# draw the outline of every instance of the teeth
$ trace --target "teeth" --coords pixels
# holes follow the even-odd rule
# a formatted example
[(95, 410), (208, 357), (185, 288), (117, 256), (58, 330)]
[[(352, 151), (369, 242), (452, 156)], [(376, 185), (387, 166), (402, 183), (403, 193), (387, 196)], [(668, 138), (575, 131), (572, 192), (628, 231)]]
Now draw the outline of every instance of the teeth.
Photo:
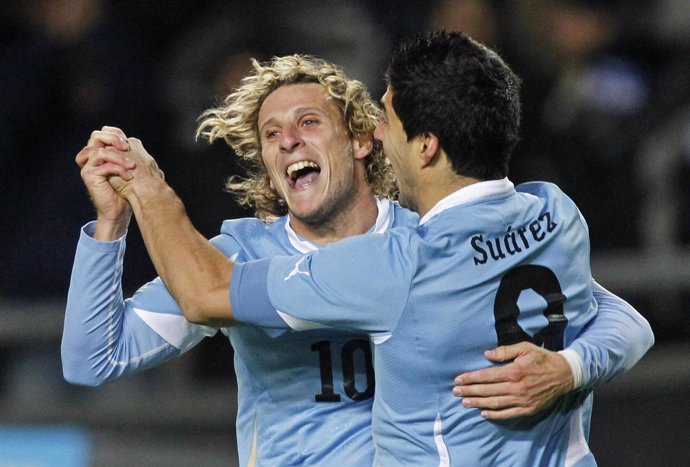
[(318, 165), (310, 161), (299, 161), (301, 162), (294, 163), (287, 167), (287, 172), (288, 176), (290, 176), (296, 171), (309, 167), (317, 169), (319, 168)]

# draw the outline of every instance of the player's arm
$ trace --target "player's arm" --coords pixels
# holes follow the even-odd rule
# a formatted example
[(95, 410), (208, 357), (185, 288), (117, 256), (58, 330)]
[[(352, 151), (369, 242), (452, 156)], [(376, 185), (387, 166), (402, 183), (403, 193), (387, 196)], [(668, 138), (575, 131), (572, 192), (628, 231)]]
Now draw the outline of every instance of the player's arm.
[(503, 419), (532, 414), (549, 406), (559, 396), (582, 387), (591, 387), (605, 382), (633, 367), (654, 343), (654, 336), (648, 322), (628, 303), (595, 283), (593, 292), (599, 308), (597, 316), (569, 347), (560, 353), (549, 351), (526, 342), (497, 348), (486, 352), (486, 357), (493, 362), (511, 362), (506, 365), (479, 370), (459, 375), (455, 380), (454, 394), (461, 397), (464, 406), (482, 409), (482, 415), (490, 419)]
[(159, 281), (152, 282), (141, 289), (130, 299), (124, 301), (121, 285), (122, 266), (125, 247), (125, 237), (107, 243), (93, 239), (94, 223), (89, 223), (82, 231), (78, 245), (69, 288), (61, 347), (63, 374), (67, 381), (76, 384), (95, 386), (156, 366), (179, 355), (195, 345), (205, 337), (215, 333), (215, 329), (192, 325), (182, 315), (177, 306)]
[(121, 286), (122, 265), (125, 247), (125, 235), (132, 213), (129, 204), (114, 191), (107, 179), (115, 175), (127, 176), (126, 172), (131, 166), (131, 162), (126, 160), (115, 163), (106, 156), (109, 148), (124, 150), (129, 148), (125, 134), (119, 128), (105, 127), (93, 133), (86, 146), (75, 158), (97, 213), (97, 220), (83, 227), (75, 258), (68, 296), (61, 349), (64, 377), (75, 384), (97, 385), (161, 363), (192, 347), (206, 335), (214, 334), (215, 330), (192, 326), (183, 318), (179, 309), (160, 282), (155, 281), (139, 291), (132, 299), (124, 301)]
[(216, 326), (231, 326), (234, 322), (228, 292), (233, 263), (194, 228), (186, 213), (182, 202), (166, 183), (154, 159), (148, 154), (139, 140), (130, 137), (126, 151), (112, 146), (101, 148), (84, 148), (80, 154), (85, 160), (96, 159), (104, 161), (100, 164), (118, 168), (107, 178), (114, 191), (129, 203), (134, 213), (151, 259), (160, 277), (183, 312), (186, 318), (195, 323)]
[[(631, 369), (646, 353), (654, 344), (654, 334), (647, 320), (628, 303), (595, 282), (593, 290), (599, 309), (597, 316), (563, 353), (569, 353), (580, 358), (583, 364), (581, 386), (587, 388), (602, 384)], [(577, 361), (573, 358), (567, 358), (572, 367)]]

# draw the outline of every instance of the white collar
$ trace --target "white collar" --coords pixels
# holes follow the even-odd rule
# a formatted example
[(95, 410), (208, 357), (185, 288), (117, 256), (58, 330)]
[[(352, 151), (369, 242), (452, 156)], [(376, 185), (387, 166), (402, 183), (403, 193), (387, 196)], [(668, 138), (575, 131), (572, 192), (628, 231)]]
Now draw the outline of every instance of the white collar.
[(486, 197), (502, 194), (514, 189), (514, 184), (506, 178), (499, 180), (493, 180), (480, 182), (469, 185), (458, 190), (445, 197), (436, 203), (420, 220), (419, 225), (424, 224), (443, 211), (452, 207), (479, 199)]
[[(377, 206), (378, 212), (376, 221), (373, 227), (368, 231), (375, 233), (381, 233), (385, 232), (390, 224), (391, 216), (391, 203), (388, 199), (380, 197), (376, 197)], [(290, 217), (288, 213), (285, 228), (289, 240), (293, 247), (297, 249), (301, 253), (306, 253), (317, 250), (321, 247), (298, 235), (290, 226)]]

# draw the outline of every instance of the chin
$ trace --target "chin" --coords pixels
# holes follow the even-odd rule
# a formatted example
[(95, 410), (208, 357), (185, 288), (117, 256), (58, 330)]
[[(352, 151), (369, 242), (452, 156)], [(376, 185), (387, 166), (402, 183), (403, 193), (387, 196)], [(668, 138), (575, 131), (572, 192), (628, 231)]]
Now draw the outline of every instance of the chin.
[(337, 213), (341, 212), (342, 208), (333, 202), (326, 202), (307, 210), (302, 210), (298, 212), (294, 212), (291, 214), (302, 222), (316, 226), (327, 224), (335, 218)]
[(323, 224), (327, 222), (329, 218), (328, 214), (323, 213), (321, 210), (312, 210), (314, 211), (299, 213), (292, 213), (293, 217), (297, 218), (299, 220), (304, 223), (314, 225), (318, 225)]

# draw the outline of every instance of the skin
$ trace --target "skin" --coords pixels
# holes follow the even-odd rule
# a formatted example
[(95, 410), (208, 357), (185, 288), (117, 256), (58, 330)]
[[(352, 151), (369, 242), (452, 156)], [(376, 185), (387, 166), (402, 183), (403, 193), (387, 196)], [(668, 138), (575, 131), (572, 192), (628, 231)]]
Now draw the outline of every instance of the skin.
[(481, 409), (481, 415), (487, 419), (498, 420), (534, 414), (548, 407), (558, 397), (571, 391), (574, 383), (573, 376), (567, 361), (557, 353), (549, 351), (525, 341), (511, 346), (501, 346), (485, 352), (485, 356), (489, 361), (505, 364), (462, 374), (456, 377), (454, 381), (453, 394), (462, 398), (463, 407)]
[[(268, 171), (272, 186), (287, 203), (290, 216), (291, 227), (298, 233), (322, 245), (348, 236), (366, 232), (376, 219), (377, 211), (374, 193), (365, 178), (364, 158), (370, 154), (373, 148), (372, 137), (355, 138), (347, 133), (341, 111), (319, 83), (283, 85), (270, 94), (261, 106), (258, 118), (262, 160)], [(307, 162), (317, 165), (320, 171), (309, 176), (307, 182), (295, 183), (287, 174), (287, 167), (299, 162)]]
[(392, 105), (393, 92), (389, 86), (381, 101), (385, 117), (378, 123), (373, 136), (383, 144), (384, 151), (390, 161), (398, 179), (399, 195), (400, 203), (423, 217), (438, 201), (463, 187), (479, 182), (478, 179), (458, 175), (451, 168), (450, 160), (441, 147), (438, 137), (432, 133), (427, 133), (408, 138), (403, 126)]
[[(180, 200), (166, 183), (155, 161), (137, 138), (129, 138), (118, 128), (106, 127), (94, 133), (76, 159), (83, 179), (97, 208), (96, 239), (112, 240), (123, 235), (133, 212), (139, 221), (139, 226), (156, 269), (189, 320), (200, 324), (226, 326), (234, 324), (228, 290), (233, 264), (194, 229)], [(301, 84), (279, 88), (266, 99), (259, 115), (263, 159), (274, 187), (288, 202), (293, 229), (312, 241), (323, 244), (354, 233), (363, 233), (374, 223), (376, 214), (375, 200), (363, 177), (362, 159), (371, 151), (371, 140), (353, 138), (332, 128), (343, 127), (339, 111), (318, 85)], [(501, 419), (536, 413), (573, 387), (572, 373), (564, 357), (527, 343), (496, 348), (485, 354), (490, 361), (512, 363), (459, 375), (455, 380), (453, 390), (465, 406), (482, 409), (482, 415), (489, 419)], [(392, 92), (388, 89), (382, 102), (387, 117), (377, 126), (374, 137), (381, 141), (400, 181), (401, 201), (424, 215), (441, 198), (478, 180), (456, 175), (449, 169), (450, 163), (434, 134), (425, 134), (408, 139), (391, 105)], [(317, 178), (297, 189), (286, 179), (286, 166), (301, 160), (309, 160), (320, 166), (321, 172)], [(352, 217), (346, 215), (324, 228), (314, 220), (323, 215), (325, 204), (342, 209), (344, 193), (354, 198), (349, 211)], [(299, 104), (291, 97), (297, 91), (310, 105)], [(354, 184), (357, 195), (345, 188)]]
[[(81, 169), (81, 176), (88, 190), (93, 203), (97, 211), (97, 221), (94, 236), (97, 240), (110, 241), (120, 237), (125, 233), (131, 219), (132, 212), (130, 204), (124, 199), (118, 195), (108, 181), (109, 176), (114, 175), (127, 179), (132, 176), (126, 171), (134, 167), (134, 163), (126, 158), (121, 164), (104, 161), (98, 164), (92, 163), (88, 164), (78, 154), (77, 163)], [(100, 131), (94, 131), (86, 146), (95, 150), (102, 150), (110, 148), (127, 151), (129, 146), (126, 136), (120, 129), (106, 126)]]

